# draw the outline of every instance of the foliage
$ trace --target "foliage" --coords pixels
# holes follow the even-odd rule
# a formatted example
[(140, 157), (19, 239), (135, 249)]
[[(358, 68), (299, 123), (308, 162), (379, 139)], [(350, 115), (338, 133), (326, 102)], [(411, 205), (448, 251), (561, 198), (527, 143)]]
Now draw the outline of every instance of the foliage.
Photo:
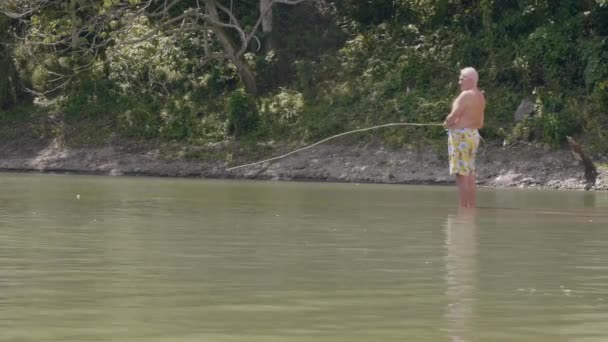
[(256, 102), (254, 98), (242, 91), (235, 91), (230, 96), (228, 100), (228, 133), (238, 138), (241, 138), (256, 132), (259, 127), (260, 118)]
[[(253, 73), (258, 93), (247, 94), (241, 72), (231, 60), (206, 61), (202, 59), (208, 49), (218, 49), (218, 40), (208, 40), (209, 31), (188, 31), (177, 35), (168, 29), (149, 39), (142, 39), (159, 24), (156, 19), (141, 15), (129, 19), (129, 30), (119, 30), (125, 24), (118, 21), (95, 30), (96, 39), (112, 41), (95, 55), (78, 52), (90, 43), (91, 35), (84, 35), (70, 46), (74, 26), (92, 14), (107, 13), (122, 1), (76, 0), (81, 4), (88, 4), (89, 12), (70, 12), (68, 8), (54, 8), (28, 18), (31, 25), (18, 27), (31, 35), (40, 35), (52, 40), (66, 39), (65, 50), (22, 43), (12, 45), (10, 54), (23, 84), (36, 90), (54, 88), (57, 74), (73, 75), (69, 86), (46, 97), (58, 97), (57, 106), (68, 124), (83, 118), (113, 122), (112, 128), (121, 134), (146, 139), (162, 139), (204, 144), (234, 138), (260, 140), (314, 140), (348, 130), (391, 122), (441, 122), (449, 110), (451, 101), (457, 93), (458, 70), (467, 66), (476, 66), (481, 76), (480, 87), (485, 91), (488, 104), (483, 135), (490, 139), (503, 139), (507, 143), (538, 141), (557, 147), (563, 144), (567, 135), (576, 135), (598, 153), (608, 152), (608, 19), (608, 4), (602, 0), (438, 0), (310, 1), (297, 6), (277, 6), (273, 13), (275, 29), (269, 37), (259, 34), (260, 44), (252, 43), (244, 56), (245, 64)], [(445, 137), (441, 128), (398, 128), (361, 135), (359, 141), (378, 139), (394, 145), (419, 145)], [(250, 30), (258, 18), (258, 1), (236, 3), (234, 10), (242, 27)], [(524, 97), (536, 102), (534, 114), (521, 122), (514, 122), (513, 113)], [(175, 17), (191, 7), (191, 1), (171, 9), (170, 16)], [(272, 50), (263, 49), (268, 38), (273, 40)], [(75, 73), (75, 68), (88, 64), (88, 69)], [(120, 44), (132, 40), (142, 40), (136, 44)], [(237, 42), (235, 31), (227, 36)]]
[(0, 109), (8, 109), (22, 102), (26, 97), (21, 87), (18, 75), (12, 56), (13, 52), (9, 44), (12, 40), (11, 34), (11, 22), (7, 17), (0, 14)]

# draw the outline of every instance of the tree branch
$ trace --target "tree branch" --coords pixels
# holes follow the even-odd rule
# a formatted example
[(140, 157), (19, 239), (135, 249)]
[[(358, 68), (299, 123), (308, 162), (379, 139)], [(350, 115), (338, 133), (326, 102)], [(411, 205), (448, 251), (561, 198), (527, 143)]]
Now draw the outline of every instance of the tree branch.
[(193, 14), (194, 10), (190, 9), (180, 15), (165, 22), (159, 25), (154, 28), (144, 36), (141, 38), (136, 39), (119, 43), (118, 46), (125, 45), (129, 45), (139, 43), (150, 39), (154, 37), (164, 28), (183, 19), (184, 19)]
[(239, 51), (238, 50), (237, 56), (242, 56), (245, 52), (251, 40), (254, 37), (258, 30), (265, 17), (272, 8), (275, 3), (279, 3), (283, 4), (294, 5), (301, 3), (308, 0), (271, 0), (268, 4), (261, 12), (259, 17), (256, 23), (253, 27), (248, 35), (247, 34)]
[(164, 6), (160, 6), (162, 7), (162, 11), (157, 10), (147, 15), (149, 17), (155, 18), (156, 17), (165, 17), (170, 9), (182, 1), (183, 0), (174, 0), (169, 4), (167, 6), (167, 0), (164, 1)]
[(234, 28), (239, 34), (239, 35), (243, 41), (246, 39), (246, 35), (244, 31), (239, 23), (237, 18), (234, 15), (231, 10), (222, 5), (216, 2), (216, 6), (230, 17), (230, 22), (235, 24), (229, 24), (231, 28)]
[[(20, 19), (24, 17), (28, 16), (46, 7), (61, 3), (61, 0), (36, 0), (32, 1), (16, 0), (4, 0), (0, 2), (0, 11), (11, 18), (16, 19)], [(23, 11), (19, 12), (13, 11), (12, 8), (23, 9)]]
[[(64, 32), (60, 30), (56, 32), (42, 28), (33, 27), (28, 17), (41, 12), (44, 16), (46, 8), (56, 6), (57, 14), (54, 9), (49, 12), (52, 18), (61, 19), (62, 15), (68, 15), (60, 5), (66, 0), (0, 0), (0, 11), (12, 18), (20, 20), (30, 30), (23, 37), (19, 37), (20, 33), (13, 33), (27, 45), (44, 47), (57, 55), (72, 51), (74, 56), (79, 56), (78, 63), (87, 65), (73, 66), (69, 75), (61, 75), (52, 81), (54, 85), (64, 77), (69, 81), (78, 73), (91, 68), (99, 53), (112, 44), (114, 49), (108, 51), (108, 59), (122, 46), (136, 44), (158, 38), (162, 35), (181, 35), (191, 32), (201, 32), (204, 40), (204, 55), (200, 60), (203, 64), (216, 59), (230, 59), (237, 67), (243, 69), (247, 63), (242, 59), (253, 39), (261, 45), (256, 35), (265, 18), (275, 4), (296, 5), (308, 0), (270, 0), (266, 5), (263, 1), (259, 17), (249, 32), (244, 29), (234, 12), (216, 0), (143, 0), (138, 4), (133, 4), (127, 0), (118, 1), (110, 7), (100, 6), (100, 2), (93, 0), (72, 2), (70, 23), (75, 26), (78, 21), (83, 23)], [(131, 31), (140, 21), (134, 20), (143, 16), (149, 19), (149, 30), (143, 32), (139, 38), (129, 39), (132, 35)], [(188, 4), (187, 9), (176, 14), (170, 12), (181, 4)], [(220, 46), (211, 46), (209, 32), (213, 32)], [(109, 28), (109, 23), (119, 22), (119, 28)], [(234, 30), (239, 37), (228, 34), (224, 29)], [(102, 34), (109, 31), (111, 36), (107, 37)], [(226, 15), (230, 22), (224, 22)], [(75, 51), (81, 52), (80, 57)], [(246, 69), (249, 78), (250, 71)]]
[(272, 3), (277, 3), (291, 5), (296, 5), (305, 1), (308, 1), (306, 0), (273, 0)]

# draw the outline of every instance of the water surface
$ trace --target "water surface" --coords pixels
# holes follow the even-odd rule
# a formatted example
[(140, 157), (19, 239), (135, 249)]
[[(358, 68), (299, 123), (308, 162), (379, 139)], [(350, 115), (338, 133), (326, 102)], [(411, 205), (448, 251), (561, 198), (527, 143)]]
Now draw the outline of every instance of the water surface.
[(234, 341), (257, 342), (288, 341), (608, 341), (608, 193), (480, 189), (478, 211), (457, 212), (455, 188), (377, 185), (217, 181), (146, 178), (0, 174), (0, 341)]

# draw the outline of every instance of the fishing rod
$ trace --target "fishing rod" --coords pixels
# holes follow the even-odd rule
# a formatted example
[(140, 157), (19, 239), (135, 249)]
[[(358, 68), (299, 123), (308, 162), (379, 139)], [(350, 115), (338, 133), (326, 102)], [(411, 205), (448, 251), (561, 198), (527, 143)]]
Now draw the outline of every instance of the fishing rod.
[(310, 145), (290, 152), (279, 156), (275, 157), (252, 163), (231, 167), (226, 169), (226, 171), (231, 171), (237, 169), (260, 164), (284, 158), (290, 155), (306, 150), (323, 143), (336, 138), (350, 134), (362, 132), (381, 128), (397, 126), (443, 126), (443, 123), (388, 123), (390, 124), (385, 124), (366, 128), (353, 130), (334, 135), (329, 137)]

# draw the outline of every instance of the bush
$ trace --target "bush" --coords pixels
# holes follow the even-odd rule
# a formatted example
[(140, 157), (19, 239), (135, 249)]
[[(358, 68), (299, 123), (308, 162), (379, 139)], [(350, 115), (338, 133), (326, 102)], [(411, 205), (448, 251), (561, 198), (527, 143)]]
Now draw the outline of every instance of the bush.
[(236, 138), (241, 138), (256, 132), (259, 127), (260, 119), (258, 108), (254, 98), (242, 91), (236, 91), (230, 95), (228, 102), (228, 133), (232, 135)]
[(294, 90), (282, 89), (280, 92), (271, 96), (261, 100), (261, 105), (260, 114), (262, 121), (267, 128), (268, 133), (273, 136), (279, 136), (283, 137), (289, 134), (289, 130), (295, 127), (301, 118), (304, 107), (304, 98), (302, 94)]
[(118, 113), (119, 129), (126, 135), (131, 137), (149, 139), (158, 137), (161, 129), (160, 106), (153, 98), (149, 97), (125, 98), (120, 99), (124, 111)]
[(98, 119), (112, 117), (125, 109), (124, 104), (117, 92), (113, 82), (106, 80), (84, 79), (79, 82), (73, 84), (66, 90), (65, 94), (59, 102), (59, 108), (67, 121), (74, 121), (85, 118), (94, 119)]

